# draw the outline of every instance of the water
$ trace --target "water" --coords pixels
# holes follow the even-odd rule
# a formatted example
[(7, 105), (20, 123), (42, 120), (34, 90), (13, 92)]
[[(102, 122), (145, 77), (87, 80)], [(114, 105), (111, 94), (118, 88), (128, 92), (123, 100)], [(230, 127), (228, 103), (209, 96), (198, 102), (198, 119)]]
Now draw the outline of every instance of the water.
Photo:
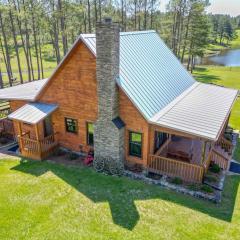
[(212, 65), (229, 66), (231, 67), (240, 66), (240, 49), (228, 50), (228, 49), (226, 50), (222, 50), (220, 54), (213, 56), (206, 57), (202, 58), (199, 62), (199, 64), (204, 65)]

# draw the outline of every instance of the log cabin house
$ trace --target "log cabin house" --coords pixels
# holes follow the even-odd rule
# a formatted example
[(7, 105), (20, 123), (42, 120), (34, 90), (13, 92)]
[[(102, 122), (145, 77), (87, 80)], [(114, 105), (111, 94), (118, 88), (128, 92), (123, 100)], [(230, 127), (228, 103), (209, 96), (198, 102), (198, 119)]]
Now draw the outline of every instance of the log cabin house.
[(212, 160), (224, 169), (228, 168), (232, 147), (232, 143), (224, 138), (224, 132), (228, 122), (232, 106), (237, 97), (237, 91), (218, 86), (196, 82), (193, 77), (189, 74), (155, 31), (120, 32), (118, 24), (107, 19), (97, 25), (95, 34), (81, 34), (49, 79), (35, 81), (0, 90), (0, 99), (10, 101), (11, 112), (8, 117), (13, 121), (15, 133), (19, 143), (19, 149), (22, 156), (40, 160), (48, 157), (56, 146), (61, 146), (74, 151), (81, 150), (87, 152), (90, 148), (94, 148), (95, 158), (111, 156), (115, 161), (126, 164), (138, 164), (147, 170), (156, 173), (179, 177), (190, 182), (201, 182)]

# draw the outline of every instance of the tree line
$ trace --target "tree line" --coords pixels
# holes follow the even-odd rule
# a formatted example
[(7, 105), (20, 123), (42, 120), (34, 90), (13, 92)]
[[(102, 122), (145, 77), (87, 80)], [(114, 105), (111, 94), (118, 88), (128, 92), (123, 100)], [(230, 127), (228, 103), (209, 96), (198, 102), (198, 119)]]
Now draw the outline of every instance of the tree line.
[[(3, 78), (4, 74), (7, 75), (8, 85), (12, 86), (15, 80), (22, 83), (26, 80), (31, 81), (45, 77), (45, 69), (44, 60), (46, 53), (42, 50), (47, 45), (51, 47), (48, 54), (52, 54), (53, 60), (59, 63), (79, 34), (95, 32), (95, 23), (102, 20), (106, 16), (111, 16), (113, 20), (120, 23), (122, 31), (154, 29), (158, 31), (161, 36), (181, 61), (187, 63), (187, 69), (192, 70), (194, 66), (194, 58), (197, 56), (202, 56), (207, 47), (210, 42), (221, 44), (227, 44), (235, 35), (235, 31), (240, 25), (240, 17), (233, 18), (229, 16), (221, 15), (206, 15), (206, 7), (210, 4), (205, 0), (170, 0), (165, 13), (159, 10), (160, 0), (2, 0), (0, 4), (0, 89), (4, 86)], [(17, 65), (17, 73), (13, 71), (12, 59), (15, 58)], [(27, 76), (24, 78), (25, 71)]]

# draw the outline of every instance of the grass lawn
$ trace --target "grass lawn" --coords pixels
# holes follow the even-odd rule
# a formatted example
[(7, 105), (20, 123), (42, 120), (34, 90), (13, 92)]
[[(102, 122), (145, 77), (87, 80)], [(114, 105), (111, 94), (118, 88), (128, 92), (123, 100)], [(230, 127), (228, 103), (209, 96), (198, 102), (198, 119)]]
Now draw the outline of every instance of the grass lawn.
[(234, 152), (233, 159), (239, 162), (240, 162), (240, 139), (238, 139), (237, 146)]
[(237, 38), (236, 38), (232, 41), (231, 42), (231, 48), (240, 48), (240, 29), (238, 29), (237, 32)]
[(169, 191), (157, 186), (147, 185), (141, 182), (133, 181), (126, 178), (118, 178), (95, 173), (92, 169), (84, 168), (68, 167), (56, 164), (44, 162), (37, 162), (0, 159), (0, 214), (0, 239), (89, 239), (171, 239), (192, 240), (197, 239), (238, 240), (240, 235), (240, 190), (239, 186), (240, 176), (227, 177), (222, 203), (218, 205), (205, 201), (196, 199)]
[[(44, 78), (45, 78), (49, 77), (57, 65), (56, 60), (54, 56), (54, 52), (52, 47), (51, 44), (45, 44), (42, 49), (43, 53), (43, 60), (44, 74)], [(18, 72), (17, 60), (16, 55), (14, 49), (10, 49), (11, 55), (11, 64), (13, 73), (13, 77), (16, 77), (19, 83), (20, 79)], [(27, 66), (26, 61), (23, 49), (21, 46), (19, 49), (21, 63), (22, 73), (24, 81), (28, 81)], [(35, 78), (37, 78), (37, 62), (36, 57), (34, 54), (34, 50), (32, 50), (32, 56), (33, 66)], [(6, 73), (6, 68), (4, 63), (1, 63), (2, 72)], [(8, 84), (8, 79), (7, 75), (3, 74), (3, 79), (6, 84)], [(2, 54), (0, 50), (0, 59), (2, 56)]]
[[(197, 80), (206, 83), (212, 83), (225, 86), (228, 87), (238, 89), (240, 90), (240, 67), (230, 67), (208, 66), (204, 67), (197, 67), (193, 74)], [(230, 120), (230, 125), (234, 128), (240, 130), (240, 99), (238, 98), (233, 108)]]

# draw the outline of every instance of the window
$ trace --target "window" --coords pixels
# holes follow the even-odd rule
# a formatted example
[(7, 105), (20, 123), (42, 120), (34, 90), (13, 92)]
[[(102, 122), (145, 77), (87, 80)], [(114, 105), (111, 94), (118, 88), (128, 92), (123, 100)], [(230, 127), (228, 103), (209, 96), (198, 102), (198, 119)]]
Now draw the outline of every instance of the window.
[(141, 158), (142, 156), (142, 134), (140, 133), (133, 132), (129, 132), (129, 155)]
[(168, 137), (166, 133), (155, 131), (154, 144), (154, 152), (156, 152), (166, 141)]
[(76, 119), (66, 118), (65, 119), (65, 123), (66, 131), (72, 133), (77, 133), (77, 121)]
[(93, 146), (94, 144), (94, 138), (93, 133), (94, 135), (94, 130), (93, 123), (87, 123), (87, 144)]

